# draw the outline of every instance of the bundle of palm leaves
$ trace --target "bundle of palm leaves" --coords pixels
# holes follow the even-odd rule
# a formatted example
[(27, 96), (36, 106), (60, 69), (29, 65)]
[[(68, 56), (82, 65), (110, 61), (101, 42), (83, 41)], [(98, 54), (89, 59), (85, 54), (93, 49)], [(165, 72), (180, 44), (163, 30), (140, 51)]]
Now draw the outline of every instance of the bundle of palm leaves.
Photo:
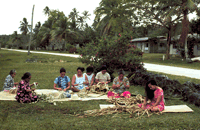
[[(131, 115), (128, 117), (133, 118), (131, 117), (139, 118), (146, 114), (147, 114), (149, 118), (152, 114), (148, 109), (144, 110), (139, 107), (138, 104), (143, 102), (144, 101), (144, 97), (140, 95), (135, 96), (137, 97), (123, 98), (111, 98), (107, 100), (110, 103), (114, 104), (116, 106), (112, 107), (104, 108), (99, 110), (97, 109), (85, 111), (83, 115), (78, 114), (77, 116), (85, 117), (94, 116), (99, 116), (104, 115), (117, 113), (121, 113), (126, 112), (124, 113), (128, 113)], [(156, 112), (156, 114), (160, 114), (160, 112)]]

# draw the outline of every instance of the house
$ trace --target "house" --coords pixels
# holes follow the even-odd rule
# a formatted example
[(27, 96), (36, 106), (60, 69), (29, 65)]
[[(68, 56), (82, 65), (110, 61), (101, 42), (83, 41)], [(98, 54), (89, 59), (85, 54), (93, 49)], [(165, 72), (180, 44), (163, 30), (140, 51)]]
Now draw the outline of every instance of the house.
[(147, 53), (164, 53), (166, 52), (167, 44), (166, 37), (164, 36), (158, 36), (156, 37), (145, 37), (132, 39), (130, 42), (134, 45), (138, 47), (138, 48), (142, 50), (142, 52)]
[[(193, 42), (194, 42), (193, 53), (194, 56), (200, 56), (200, 43), (197, 42), (200, 41), (200, 35), (199, 35), (196, 33), (192, 34), (188, 34), (188, 42), (186, 43)], [(178, 47), (177, 43), (180, 38), (180, 35), (176, 35), (178, 36), (173, 37), (171, 40), (173, 44), (170, 45), (170, 54), (178, 54), (181, 52), (178, 51)], [(191, 39), (194, 39), (194, 41), (189, 40)]]
[[(147, 53), (166, 53), (167, 49), (167, 38), (164, 36), (159, 36), (155, 37), (145, 37), (132, 39), (130, 42), (134, 45), (138, 47), (142, 52)], [(180, 38), (180, 35), (178, 35), (171, 38), (171, 39), (170, 50), (170, 54), (173, 55), (178, 55), (181, 53), (178, 50), (178, 46), (177, 42)], [(194, 43), (193, 54), (196, 56), (200, 56), (200, 44)], [(188, 39), (190, 38), (199, 39), (200, 42), (200, 35), (196, 34), (188, 34)], [(198, 40), (194, 40), (194, 42), (198, 42)], [(189, 40), (188, 41), (189, 43)]]

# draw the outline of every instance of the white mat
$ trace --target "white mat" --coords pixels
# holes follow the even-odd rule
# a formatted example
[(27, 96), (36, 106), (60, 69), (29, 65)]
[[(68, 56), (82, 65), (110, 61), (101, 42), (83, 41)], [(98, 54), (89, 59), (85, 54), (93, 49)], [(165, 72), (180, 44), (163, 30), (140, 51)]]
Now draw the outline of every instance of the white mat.
[(109, 104), (99, 104), (100, 108), (101, 109), (108, 108), (111, 107), (109, 108), (115, 107), (115, 105)]
[[(174, 105), (172, 106), (165, 106), (165, 108), (163, 112), (193, 112), (193, 110), (186, 105)], [(101, 109), (110, 107), (112, 107), (110, 108), (115, 107), (115, 105), (109, 104), (99, 104), (100, 108)]]
[[(92, 93), (87, 95), (89, 96), (85, 98), (82, 98), (78, 97), (77, 99), (69, 98), (58, 99), (54, 98), (54, 101), (67, 101), (78, 100), (82, 101), (95, 100), (104, 100), (108, 99), (107, 95), (95, 94)], [(0, 91), (0, 100), (3, 100), (16, 101), (15, 96), (17, 95), (15, 94), (10, 94), (7, 92), (2, 91), (1, 93)], [(42, 94), (42, 93), (46, 95), (50, 94), (55, 95), (59, 95), (59, 91), (52, 89), (38, 89), (34, 91), (38, 94)]]
[(163, 112), (193, 112), (193, 110), (189, 107), (186, 105), (175, 105), (171, 106), (165, 106), (165, 108)]

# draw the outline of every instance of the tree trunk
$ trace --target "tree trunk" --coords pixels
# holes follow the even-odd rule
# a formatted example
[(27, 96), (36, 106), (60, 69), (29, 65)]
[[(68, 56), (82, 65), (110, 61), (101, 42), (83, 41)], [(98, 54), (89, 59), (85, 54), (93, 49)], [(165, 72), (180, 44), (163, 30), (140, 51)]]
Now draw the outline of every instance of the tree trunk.
[(33, 5), (32, 14), (31, 24), (31, 28), (30, 39), (28, 49), (28, 56), (30, 53), (30, 46), (32, 38), (32, 31), (33, 23), (33, 19), (34, 7), (36, 5)]
[(189, 28), (189, 21), (187, 17), (188, 11), (186, 8), (183, 12), (184, 16), (184, 19), (182, 21), (182, 30), (180, 38), (179, 43), (182, 47), (185, 45), (184, 49), (185, 47), (185, 58), (188, 59), (188, 55), (187, 40)]
[(167, 39), (167, 47), (166, 58), (167, 60), (170, 59), (170, 53), (169, 55), (170, 50), (171, 38), (171, 24), (169, 27)]

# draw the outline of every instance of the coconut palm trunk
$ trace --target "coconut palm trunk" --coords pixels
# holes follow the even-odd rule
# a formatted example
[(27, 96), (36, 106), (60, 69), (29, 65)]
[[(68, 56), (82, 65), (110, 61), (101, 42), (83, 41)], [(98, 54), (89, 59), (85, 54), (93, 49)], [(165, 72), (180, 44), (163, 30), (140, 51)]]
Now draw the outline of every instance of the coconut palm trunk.
[(31, 24), (31, 28), (30, 39), (28, 49), (28, 56), (30, 53), (30, 46), (32, 38), (32, 31), (33, 23), (33, 19), (34, 7), (36, 5), (33, 5), (32, 14)]

